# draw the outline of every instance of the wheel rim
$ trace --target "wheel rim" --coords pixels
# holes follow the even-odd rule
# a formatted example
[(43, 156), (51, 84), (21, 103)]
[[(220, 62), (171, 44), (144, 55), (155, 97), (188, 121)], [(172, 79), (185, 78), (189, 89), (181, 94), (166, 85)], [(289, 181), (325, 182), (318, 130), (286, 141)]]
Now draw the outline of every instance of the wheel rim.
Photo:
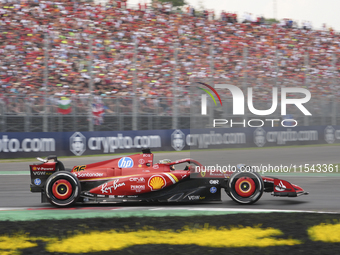
[(254, 194), (256, 187), (255, 183), (252, 178), (246, 177), (242, 177), (238, 179), (235, 184), (235, 190), (238, 195), (242, 197), (249, 197)]
[(64, 200), (68, 199), (71, 196), (73, 188), (70, 182), (64, 179), (59, 179), (53, 184), (52, 189), (52, 193), (57, 199)]

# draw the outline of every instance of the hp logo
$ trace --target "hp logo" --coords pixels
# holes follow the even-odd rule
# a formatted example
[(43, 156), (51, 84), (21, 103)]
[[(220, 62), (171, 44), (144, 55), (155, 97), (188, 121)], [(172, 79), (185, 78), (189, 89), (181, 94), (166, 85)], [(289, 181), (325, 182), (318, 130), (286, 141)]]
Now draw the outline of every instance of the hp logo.
[(124, 157), (120, 159), (118, 163), (118, 167), (121, 168), (132, 168), (134, 164), (132, 159), (129, 157)]

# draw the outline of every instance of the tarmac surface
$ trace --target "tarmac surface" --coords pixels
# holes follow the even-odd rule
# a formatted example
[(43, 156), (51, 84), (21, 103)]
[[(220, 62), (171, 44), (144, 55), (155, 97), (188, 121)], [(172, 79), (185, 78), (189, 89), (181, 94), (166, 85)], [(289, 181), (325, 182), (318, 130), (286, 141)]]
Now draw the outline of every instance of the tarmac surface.
[[(334, 169), (334, 173), (316, 173), (301, 171), (299, 169), (295, 172), (285, 173), (266, 173), (262, 175), (280, 177), (300, 186), (311, 194), (294, 198), (287, 198), (273, 197), (268, 193), (264, 193), (261, 199), (255, 205), (240, 205), (235, 203), (222, 191), (222, 203), (189, 204), (193, 208), (217, 208), (257, 209), (280, 210), (298, 210), (319, 211), (336, 212), (340, 213), (340, 168), (338, 174)], [(198, 160), (204, 165), (235, 165), (241, 163), (250, 165), (293, 166), (298, 166), (308, 164), (339, 164), (340, 160), (339, 156), (340, 146), (332, 146), (294, 147), (267, 148), (234, 150), (206, 150), (186, 152), (155, 153), (153, 162), (157, 162), (161, 159), (168, 158), (172, 160), (176, 160), (184, 158), (192, 158)], [(38, 163), (38, 161), (30, 160), (26, 162), (13, 160), (0, 162), (0, 208), (35, 208), (42, 207), (47, 208), (52, 206), (48, 204), (40, 204), (40, 194), (29, 192), (29, 185), (30, 181), (28, 164)], [(71, 168), (75, 165), (91, 163), (114, 158), (117, 156), (108, 156), (86, 157), (77, 158), (73, 157), (60, 159), (67, 168)], [(152, 204), (149, 208), (170, 209), (175, 205), (173, 204)], [(117, 204), (113, 206), (124, 207), (125, 209), (138, 210), (139, 204)], [(188, 204), (175, 204), (177, 208), (188, 207)], [(99, 209), (104, 206), (98, 206)]]

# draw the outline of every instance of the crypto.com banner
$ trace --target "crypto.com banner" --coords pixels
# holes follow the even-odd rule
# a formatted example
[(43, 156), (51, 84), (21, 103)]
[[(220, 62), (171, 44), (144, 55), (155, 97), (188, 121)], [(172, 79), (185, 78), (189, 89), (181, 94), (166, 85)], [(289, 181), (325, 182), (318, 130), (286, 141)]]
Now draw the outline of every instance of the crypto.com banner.
[(243, 128), (213, 128), (201, 129), (179, 130), (175, 130), (172, 135), (172, 147), (177, 151), (188, 149), (194, 150), (201, 149), (243, 148), (248, 147), (266, 147), (292, 145), (307, 145), (316, 144), (335, 143), (340, 142), (340, 126), (303, 126), (301, 127), (288, 128), (278, 127)]
[(149, 148), (153, 151), (179, 151), (191, 149), (211, 149), (257, 147), (282, 146), (291, 145), (304, 145), (334, 143), (340, 143), (340, 126), (300, 126), (292, 128), (275, 127), (247, 128), (220, 128), (169, 130), (125, 131), (87, 132), (78, 132), (14, 133), (0, 133), (0, 158), (4, 159), (9, 158), (17, 158), (44, 157), (49, 155), (66, 156), (75, 156), (102, 154), (131, 153), (139, 152), (144, 148)]
[(170, 139), (171, 135), (171, 130), (149, 130), (147, 131), (117, 131), (83, 132), (72, 132), (20, 133), (0, 133), (0, 158), (13, 158), (44, 157), (49, 155), (66, 156), (75, 156), (101, 154), (109, 154), (131, 152), (139, 152), (146, 147), (152, 150), (172, 150)]

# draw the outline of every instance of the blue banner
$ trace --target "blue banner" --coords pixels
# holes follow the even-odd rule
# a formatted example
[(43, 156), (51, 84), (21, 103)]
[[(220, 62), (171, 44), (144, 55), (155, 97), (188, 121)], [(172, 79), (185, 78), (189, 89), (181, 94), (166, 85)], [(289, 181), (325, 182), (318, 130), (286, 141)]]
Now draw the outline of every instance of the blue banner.
[(177, 151), (193, 149), (211, 149), (230, 148), (253, 147), (264, 147), (294, 145), (304, 145), (334, 143), (340, 142), (340, 126), (308, 126), (304, 127), (294, 127), (290, 128), (278, 127), (242, 128), (219, 128), (197, 129), (157, 130), (131, 131), (66, 132), (42, 132), (36, 133), (32, 132), (22, 133), (9, 132), (5, 133), (0, 133), (0, 158), (17, 158), (42, 157), (50, 155), (64, 156), (124, 153), (139, 152), (144, 148), (149, 148), (153, 151)]

